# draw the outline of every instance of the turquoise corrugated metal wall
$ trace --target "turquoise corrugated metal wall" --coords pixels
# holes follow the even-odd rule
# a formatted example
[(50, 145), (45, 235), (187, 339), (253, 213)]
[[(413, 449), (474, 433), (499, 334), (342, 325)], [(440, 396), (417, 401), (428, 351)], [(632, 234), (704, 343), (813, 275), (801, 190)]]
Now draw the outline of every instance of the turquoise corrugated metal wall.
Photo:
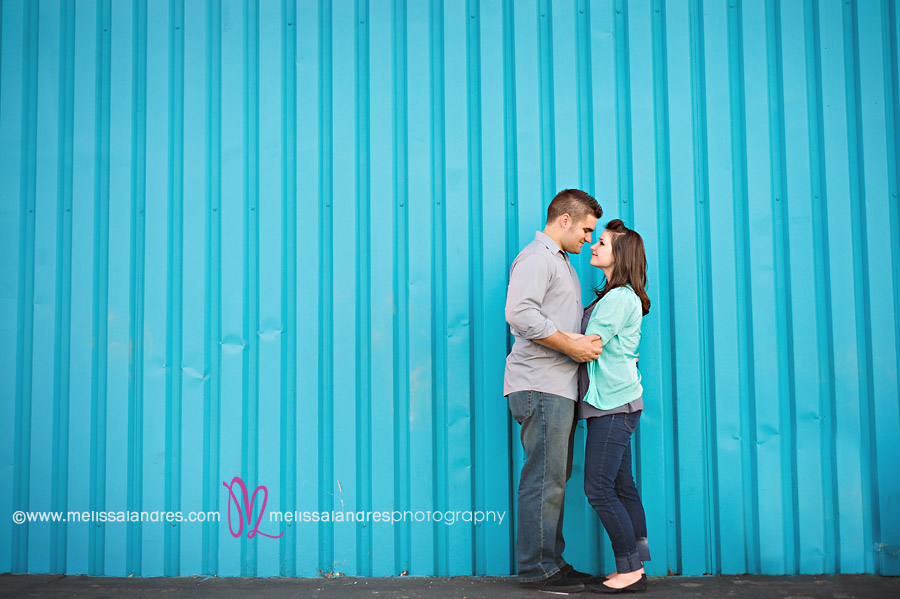
[[(521, 452), (501, 390), (507, 339), (503, 310), (508, 265), (542, 222), (546, 203), (563, 186), (593, 191), (609, 218), (622, 217), (643, 234), (649, 250), (651, 309), (640, 354), (647, 407), (637, 439), (638, 475), (647, 510), (653, 554), (650, 574), (900, 572), (900, 391), (900, 218), (897, 199), (900, 90), (897, 6), (890, 0), (408, 1), (1, 0), (0, 25), (0, 483), (0, 571), (152, 576), (206, 574), (254, 576), (508, 574), (514, 566), (513, 509)], [(14, 510), (182, 510), (227, 512), (227, 482), (236, 476), (269, 489), (267, 510), (508, 510), (503, 525), (264, 523), (259, 530), (282, 538), (233, 538), (227, 524), (12, 524)], [(568, 559), (582, 569), (610, 568), (610, 549), (581, 492), (580, 457), (567, 498)], [(576, 259), (586, 300), (597, 278), (584, 257)]]

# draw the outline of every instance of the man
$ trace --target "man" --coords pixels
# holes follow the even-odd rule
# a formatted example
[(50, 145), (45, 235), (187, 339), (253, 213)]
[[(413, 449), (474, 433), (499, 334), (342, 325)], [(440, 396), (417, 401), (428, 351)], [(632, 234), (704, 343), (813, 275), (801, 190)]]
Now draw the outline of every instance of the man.
[(511, 267), (505, 314), (515, 341), (506, 363), (504, 389), (512, 415), (521, 425), (521, 440), (526, 456), (522, 470), (518, 496), (517, 557), (520, 586), (560, 592), (579, 592), (592, 577), (577, 571), (563, 560), (564, 540), (562, 534), (565, 485), (571, 474), (577, 391), (577, 363), (595, 360), (603, 349), (597, 335), (570, 337), (567, 332), (579, 333), (583, 310), (579, 279), (566, 254), (579, 254), (584, 243), (588, 244), (602, 210), (594, 198), (582, 190), (566, 189), (558, 193), (548, 207), (546, 226), (516, 258)]

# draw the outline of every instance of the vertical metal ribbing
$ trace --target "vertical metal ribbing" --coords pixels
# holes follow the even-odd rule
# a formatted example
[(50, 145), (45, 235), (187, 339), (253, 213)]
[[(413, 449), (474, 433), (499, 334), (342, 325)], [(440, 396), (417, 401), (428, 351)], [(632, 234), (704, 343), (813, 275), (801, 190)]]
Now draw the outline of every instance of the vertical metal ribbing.
[(828, 245), (828, 231), (824, 116), (823, 75), (819, 10), (816, 4), (808, 1), (804, 7), (806, 30), (808, 117), (810, 132), (810, 151), (813, 231), (815, 262), (815, 287), (819, 372), (823, 373), (820, 384), (821, 412), (825, 421), (821, 443), (821, 453), (823, 457), (823, 486), (825, 521), (824, 558), (827, 573), (840, 572), (840, 530), (837, 500), (838, 490), (836, 447), (834, 441), (836, 434), (836, 397), (834, 373), (835, 362), (830, 273), (830, 251)]
[[(31, 401), (33, 356), (35, 224), (34, 219), (37, 110), (38, 12), (38, 3), (27, 3), (27, 10), (23, 24), (23, 56), (22, 117), (20, 182), (18, 291), (17, 306), (16, 395), (14, 461), (20, 468), (13, 480), (14, 509), (27, 511), (29, 503), (30, 451), (31, 439)], [(27, 526), (14, 526), (12, 533), (13, 556), (12, 572), (26, 572), (29, 536)]]
[[(221, 211), (221, 0), (207, 0), (206, 9), (206, 95), (208, 104), (206, 130), (207, 134), (206, 203), (206, 226), (207, 244), (205, 274), (205, 300), (204, 335), (206, 340), (204, 358), (209, 374), (204, 383), (203, 473), (204, 477), (203, 501), (204, 511), (217, 511), (220, 504), (219, 460), (221, 335)], [(202, 544), (205, 550), (202, 560), (203, 573), (218, 572), (218, 541), (217, 526), (204, 522)]]
[[(593, 195), (598, 195), (595, 178), (594, 127), (591, 26), (591, 11), (590, 2), (586, 0), (578, 0), (576, 4), (576, 84), (578, 115), (577, 121), (578, 129), (578, 178), (580, 188)], [(598, 269), (590, 268), (586, 278), (582, 275), (581, 288), (595, 288), (598, 284), (597, 278)], [(605, 221), (601, 220), (597, 225), (597, 230), (592, 238), (595, 242), (601, 233), (600, 229)], [(640, 443), (634, 445), (639, 453)], [(641, 463), (635, 459), (636, 464)]]
[[(506, 231), (506, 266), (510, 266), (518, 250), (518, 233), (517, 229), (518, 217), (517, 154), (516, 105), (515, 18), (513, 2), (503, 2), (503, 28), (504, 114), (504, 152), (506, 195), (505, 201)], [(508, 504), (511, 508), (510, 521), (518, 521), (516, 491), (514, 483), (517, 446), (514, 437), (512, 419), (507, 419), (506, 437), (512, 441), (512, 447), (508, 456), (508, 487), (509, 491)], [(515, 548), (515, 526), (509, 526), (509, 546)], [(516, 568), (515, 551), (510, 551), (510, 572), (514, 572)], [(507, 354), (511, 348), (511, 336), (506, 334)]]
[[(27, 509), (30, 501), (29, 482), (31, 466), (31, 429), (33, 359), (35, 242), (35, 204), (36, 182), (39, 15), (37, 3), (28, 3), (25, 23), (23, 66), (24, 77), (23, 88), (23, 126), (22, 131), (20, 199), (19, 303), (18, 313), (20, 326), (17, 343), (17, 396), (19, 404), (16, 414), (16, 434), (15, 461), (21, 468), (17, 482), (16, 496), (18, 509)], [(14, 527), (14, 572), (27, 572), (28, 562), (29, 532), (27, 528)]]
[[(503, 38), (504, 104), (504, 128), (505, 148), (504, 152), (506, 193), (506, 258), (505, 263), (508, 267), (518, 252), (518, 234), (517, 230), (518, 216), (517, 156), (516, 101), (515, 14), (514, 3), (504, 1), (502, 18), (503, 24)], [(509, 335), (507, 335), (507, 354), (511, 348)], [(516, 505), (511, 496), (510, 506)]]
[[(865, 536), (869, 531), (869, 514), (862, 513), (868, 501), (867, 473), (860, 472), (862, 454), (859, 373), (858, 354), (863, 351), (860, 336), (860, 315), (857, 302), (858, 281), (855, 269), (858, 261), (859, 229), (853, 218), (858, 216), (854, 196), (859, 192), (856, 174), (855, 133), (852, 42), (852, 19), (849, 6), (842, 3), (818, 3), (820, 21), (823, 137), (825, 142), (822, 148), (827, 168), (824, 189), (829, 193), (822, 210), (827, 217), (826, 239), (830, 282), (828, 297), (831, 303), (835, 368), (827, 374), (834, 380), (835, 396), (831, 442), (835, 445), (835, 497), (840, 556), (839, 571), (863, 571), (868, 548)], [(843, 244), (838, 250), (835, 242)]]
[[(4, 57), (2, 50), (3, 34), (3, 23), (4, 19), (3, 14), (3, 6), (0, 4), (0, 105), (2, 105), (3, 91), (3, 75), (7, 68), (9, 68), (9, 59)], [(12, 542), (13, 540), (11, 537), (9, 547), (6, 549), (2, 549), (0, 555), (3, 564), (8, 564), (11, 571), (11, 568), (15, 547)], [(14, 396), (12, 407), (12, 412), (13, 416), (12, 421), (13, 443), (14, 447), (16, 442), (16, 432), (15, 423), (16, 421), (15, 414), (17, 407), (16, 405), (18, 396)], [(16, 487), (16, 473), (12, 472), (7, 480), (14, 491)], [(12, 503), (16, 504), (18, 500), (17, 496), (13, 492), (12, 499)], [(13, 366), (13, 371), (18, 375), (18, 361)], [(13, 355), (18, 359), (18, 342)], [(17, 317), (18, 315), (19, 307), (18, 296), (17, 299)], [(13, 382), (13, 389), (16, 390), (16, 379)], [(20, 328), (21, 321), (17, 321), (17, 328)], [(15, 267), (18, 267), (19, 264), (17, 259)], [(18, 282), (18, 275), (15, 280)], [(10, 553), (7, 555), (7, 550)]]
[(538, 48), (540, 100), (539, 106), (540, 112), (541, 189), (542, 213), (545, 213), (549, 203), (556, 193), (555, 143), (553, 68), (552, 14), (550, 0), (538, 0), (539, 19)]
[[(671, 384), (670, 392), (671, 402), (671, 466), (673, 477), (673, 499), (671, 507), (671, 517), (674, 521), (673, 530), (674, 542), (668, 557), (668, 562), (674, 566), (674, 573), (683, 574), (684, 568), (683, 544), (686, 533), (683, 526), (682, 483), (680, 475), (682, 458), (682, 443), (680, 430), (683, 424), (678, 411), (679, 396), (678, 339), (678, 314), (676, 308), (676, 286), (669, 284), (669, 300), (670, 318), (666, 324), (670, 335), (671, 367), (671, 378), (665, 381)], [(669, 244), (674, 247), (674, 240), (676, 221), (676, 213), (674, 209), (673, 186), (679, 184), (678, 180), (673, 181), (673, 157), (672, 146), (678, 141), (670, 136), (673, 124), (670, 118), (667, 131), (666, 142), (669, 152), (668, 171), (670, 184), (668, 191), (668, 219), (666, 223)], [(665, 27), (666, 34), (665, 59), (668, 69), (669, 51), (669, 23), (667, 19), (668, 5), (664, 3), (661, 8), (666, 12), (662, 15), (662, 23)], [(676, 65), (673, 80), (669, 81), (667, 69), (666, 91), (670, 92), (672, 86), (681, 87), (681, 76)], [(676, 263), (674, 259), (670, 259), (670, 283), (674, 283)], [(672, 101), (677, 105), (678, 99), (666, 93), (667, 105), (670, 114)], [(678, 39), (681, 33), (677, 24), (673, 29), (674, 38)], [(676, 117), (674, 126), (677, 130), (679, 124)], [(674, 159), (679, 158), (676, 151)], [(676, 107), (679, 111), (683, 109)]]
[(579, 179), (581, 188), (592, 194), (596, 193), (595, 185), (593, 141), (593, 93), (591, 71), (591, 28), (590, 3), (586, 0), (577, 0), (576, 30), (577, 78), (576, 84), (578, 99), (578, 113)]
[(632, 226), (634, 221), (631, 142), (631, 97), (628, 16), (628, 5), (626, 0), (616, 0), (615, 4), (616, 78), (616, 127), (619, 195), (618, 200), (619, 204), (618, 209), (619, 215), (625, 222), (627, 226)]
[[(430, 8), (431, 74), (431, 123), (432, 137), (431, 160), (433, 242), (431, 256), (433, 318), (432, 327), (432, 354), (435, 375), (432, 384), (432, 399), (434, 407), (432, 426), (433, 455), (436, 461), (433, 473), (434, 510), (441, 511), (446, 509), (448, 496), (447, 439), (447, 403), (446, 382), (447, 354), (446, 344), (447, 334), (446, 246), (445, 199), (446, 195), (445, 174), (446, 170), (445, 149), (444, 76), (444, 0), (433, 0)], [(449, 549), (447, 526), (437, 527), (435, 536), (436, 549), (433, 559), (434, 575), (447, 576)]]
[[(886, 85), (886, 105), (890, 116), (888, 135), (888, 168), (890, 185), (891, 257), (894, 307), (900, 306), (900, 208), (898, 204), (900, 169), (900, 98), (900, 69), (898, 69), (898, 41), (897, 36), (898, 24), (896, 3), (892, 0), (885, 0), (886, 9), (882, 10), (884, 25), (883, 39), (891, 41), (885, 45), (890, 54), (885, 60), (886, 77), (890, 80), (890, 85)], [(895, 337), (897, 344), (895, 351), (896, 359), (894, 372), (900, 372), (900, 319), (895, 319)], [(897, 569), (892, 572), (882, 572), (888, 575), (897, 575)], [(898, 380), (897, 396), (900, 396), (900, 380)]]
[[(181, 439), (183, 303), (183, 204), (184, 72), (184, 0), (170, 0), (169, 44), (168, 153), (168, 198), (167, 289), (166, 299), (167, 303), (167, 385), (165, 434), (166, 438), (166, 481), (165, 502), (167, 512), (180, 510), (181, 482)], [(168, 576), (177, 576), (180, 572), (180, 528), (166, 526), (164, 538), (164, 570)]]
[[(371, 341), (372, 337), (371, 314), (371, 261), (368, 257), (370, 250), (370, 202), (369, 81), (369, 9), (367, 0), (356, 0), (356, 64), (355, 68), (357, 96), (356, 107), (356, 201), (357, 209), (356, 232), (357, 296), (356, 313), (357, 325), (355, 330), (361, 334), (356, 343), (356, 377), (360, 391), (357, 398), (356, 464), (357, 468), (356, 505), (359, 510), (372, 510), (372, 436)], [(372, 576), (372, 541), (371, 526), (357, 527), (357, 560), (359, 575)]]
[[(861, 464), (863, 505), (863, 548), (872, 548), (880, 526), (877, 460), (874, 429), (872, 332), (871, 327), (869, 264), (867, 237), (866, 192), (864, 172), (865, 166), (861, 99), (858, 10), (857, 2), (845, 3), (843, 12), (845, 67), (853, 72), (846, 76), (846, 89), (850, 183), (850, 215), (854, 273), (853, 284), (857, 336), (858, 384), (860, 411)], [(866, 549), (864, 557), (865, 571), (875, 572), (874, 551)]]
[[(204, 493), (208, 478), (203, 477), (206, 446), (206, 385), (210, 375), (209, 362), (205, 359), (208, 351), (206, 269), (207, 265), (209, 208), (207, 175), (209, 167), (207, 116), (211, 108), (208, 92), (208, 6), (206, 0), (191, 2), (176, 0), (170, 14), (168, 35), (171, 47), (169, 74), (173, 80), (169, 86), (173, 100), (172, 124), (173, 216), (172, 250), (173, 258), (173, 320), (179, 340), (173, 349), (176, 357), (173, 374), (177, 381), (174, 386), (172, 434), (173, 450), (178, 459), (173, 465), (173, 493), (167, 500), (185, 515), (193, 511), (204, 511)], [(172, 526), (174, 555), (170, 555), (171, 567), (180, 576), (201, 573), (206, 552), (203, 523)], [(220, 481), (220, 489), (228, 496)]]
[[(886, 222), (882, 223), (877, 218), (871, 218), (872, 228), (868, 237), (883, 239), (883, 252), (872, 251), (873, 280), (880, 280), (885, 290), (880, 292), (878, 284), (873, 288), (870, 303), (893, 306), (887, 313), (892, 315), (893, 331), (879, 333), (880, 327), (877, 322), (872, 325), (873, 359), (872, 365), (874, 382), (873, 405), (873, 439), (872, 450), (878, 462), (873, 468), (880, 478), (878, 491), (880, 527), (875, 529), (877, 543), (884, 543), (886, 539), (895, 538), (900, 530), (899, 506), (883, 499), (894, 496), (898, 488), (898, 480), (885, 480), (884, 473), (895, 469), (892, 460), (883, 458), (891, 452), (884, 449), (898, 446), (899, 421), (889, 417), (898, 406), (879, 400), (885, 397), (900, 398), (900, 387), (896, 377), (888, 378), (882, 376), (892, 368), (895, 374), (900, 363), (900, 321), (896, 316), (900, 302), (900, 223), (898, 219), (898, 182), (897, 153), (898, 149), (896, 57), (897, 48), (896, 7), (894, 2), (886, 0), (881, 2), (877, 12), (879, 30), (882, 95), (874, 97), (865, 112), (872, 110), (873, 105), (884, 102), (885, 162)], [(900, 562), (882, 547), (876, 554), (874, 570), (884, 577), (900, 575)], [(883, 361), (887, 368), (879, 367), (877, 360), (887, 350), (893, 352), (893, 360)], [(892, 345), (880, 345), (880, 338), (893, 333)], [(873, 320), (877, 321), (885, 311), (873, 311)], [(890, 278), (891, 285), (886, 284), (885, 278)], [(862, 40), (873, 39), (860, 35)], [(863, 57), (860, 62), (868, 63)]]
[[(321, 344), (319, 354), (322, 358), (319, 364), (319, 457), (319, 493), (318, 510), (329, 511), (334, 508), (334, 495), (328, 490), (332, 488), (334, 477), (334, 466), (332, 454), (334, 412), (333, 373), (333, 259), (331, 251), (321, 251), (319, 263), (319, 277), (321, 281), (319, 303), (319, 338)], [(332, 0), (320, 0), (319, 11), (319, 52), (320, 94), (319, 145), (320, 151), (319, 176), (322, 202), (319, 231), (321, 241), (331, 238), (333, 227), (333, 136), (332, 29)], [(332, 523), (319, 522), (319, 571), (330, 571), (334, 560), (334, 532)]]
[(702, 127), (702, 141), (700, 142), (702, 161), (698, 174), (701, 192), (699, 196), (701, 205), (697, 211), (700, 258), (699, 272), (702, 289), (698, 294), (701, 301), (700, 313), (701, 317), (700, 345), (702, 354), (701, 372), (705, 371), (702, 387), (705, 397), (704, 406), (707, 431), (705, 448), (708, 455), (708, 463), (706, 471), (707, 503), (707, 515), (709, 530), (709, 571), (716, 573), (721, 573), (721, 539), (720, 512), (718, 508), (720, 503), (718, 474), (718, 437), (715, 365), (713, 278), (711, 261), (712, 249), (710, 230), (710, 212), (707, 105), (705, 26), (704, 16), (701, 11), (698, 15), (698, 26), (699, 55), (701, 76), (698, 82), (700, 87), (698, 96)]
[[(137, 0), (133, 14), (132, 93), (134, 108), (132, 112), (132, 204), (131, 213), (130, 300), (129, 333), (131, 344), (129, 411), (128, 484), (128, 508), (139, 511), (142, 506), (143, 472), (143, 399), (144, 325), (145, 229), (146, 170), (147, 86), (147, 0)], [(126, 567), (129, 572), (140, 576), (142, 568), (142, 527), (140, 523), (129, 522)]]
[[(297, 273), (297, 130), (296, 5), (294, 0), (282, 0), (282, 208), (282, 287), (281, 320), (285, 332), (281, 338), (281, 358), (283, 366), (281, 370), (281, 454), (284, 464), (281, 473), (280, 504), (284, 510), (293, 509), (297, 502), (297, 425)], [(280, 542), (281, 564), (279, 570), (281, 576), (294, 577), (297, 571), (296, 556), (297, 526), (289, 526)]]
[[(258, 213), (259, 195), (259, 8), (258, 0), (244, 0), (243, 13), (244, 25), (244, 144), (245, 151), (244, 174), (244, 217), (243, 338), (249, 350), (244, 352), (243, 402), (244, 414), (242, 437), (242, 471), (248, 481), (258, 485), (259, 423), (259, 219)], [(243, 537), (244, 542), (241, 571), (243, 576), (257, 576), (257, 543), (250, 543)]]
[(797, 465), (794, 444), (796, 437), (796, 415), (794, 385), (793, 336), (789, 239), (789, 223), (786, 205), (788, 201), (787, 170), (785, 151), (784, 97), (781, 10), (780, 0), (771, 0), (766, 3), (766, 35), (769, 112), (770, 167), (771, 173), (773, 229), (773, 246), (775, 277), (775, 296), (784, 299), (778, 309), (775, 333), (779, 376), (778, 389), (780, 407), (782, 494), (784, 520), (784, 553), (789, 563), (785, 563), (785, 572), (793, 574), (799, 573), (799, 553), (794, 550), (799, 545), (799, 526), (797, 488)]
[[(396, 384), (394, 423), (394, 468), (395, 476), (394, 495), (395, 509), (410, 510), (410, 429), (409, 337), (409, 229), (407, 204), (409, 199), (408, 166), (409, 140), (407, 102), (408, 87), (407, 72), (407, 21), (406, 0), (393, 0), (392, 36), (393, 40), (393, 83), (394, 159), (393, 185), (396, 196), (393, 208), (395, 242), (394, 263), (394, 293), (396, 309), (394, 320), (394, 345), (393, 377)], [(411, 523), (395, 524), (395, 569), (398, 574), (408, 570), (410, 565)]]
[(741, 395), (748, 404), (741, 417), (742, 476), (745, 489), (749, 489), (744, 498), (744, 525), (749, 534), (751, 541), (746, 550), (746, 571), (759, 571), (760, 538), (757, 523), (759, 518), (756, 447), (755, 437), (756, 425), (755, 419), (756, 407), (753, 372), (751, 288), (747, 259), (751, 254), (749, 246), (749, 230), (746, 140), (745, 84), (743, 38), (742, 0), (735, 0), (728, 13), (729, 38), (730, 109), (733, 130), (732, 137), (732, 193), (734, 200), (735, 269), (736, 275), (737, 320)]
[[(93, 337), (95, 341), (92, 360), (91, 437), (91, 478), (90, 501), (91, 509), (100, 512), (105, 507), (107, 366), (109, 198), (109, 149), (110, 145), (109, 122), (110, 88), (110, 36), (111, 6), (108, 0), (103, 0), (97, 7), (97, 65), (95, 117), (95, 155), (94, 200)], [(92, 526), (90, 530), (89, 572), (93, 575), (103, 574), (104, 551), (105, 545), (102, 530)]]
[(692, 120), (694, 128), (693, 132), (695, 213), (698, 254), (697, 260), (699, 305), (698, 309), (701, 389), (704, 395), (701, 401), (701, 429), (705, 441), (702, 445), (705, 455), (702, 487), (705, 495), (704, 517), (705, 535), (707, 540), (706, 555), (706, 567), (708, 572), (717, 572), (719, 567), (718, 542), (719, 529), (717, 519), (718, 489), (715, 475), (717, 464), (715, 448), (717, 447), (715, 417), (713, 347), (712, 327), (713, 317), (712, 313), (708, 194), (708, 176), (705, 57), (704, 23), (702, 7), (703, 0), (693, 0), (690, 11)]
[[(67, 512), (68, 478), (68, 465), (63, 457), (68, 454), (69, 436), (69, 389), (71, 321), (72, 234), (73, 154), (75, 19), (74, 0), (68, 0), (60, 5), (60, 31), (59, 106), (58, 163), (60, 171), (57, 196), (57, 268), (55, 320), (58, 324), (55, 340), (55, 353), (54, 408), (52, 428), (52, 473), (53, 479), (51, 505), (53, 511)], [(65, 572), (67, 561), (67, 527), (54, 527), (51, 532), (50, 569), (56, 572)]]
[[(673, 430), (677, 431), (677, 415), (675, 394), (673, 390), (677, 388), (675, 377), (675, 356), (673, 350), (674, 312), (672, 308), (674, 301), (673, 236), (671, 190), (668, 90), (666, 5), (664, 0), (654, 0), (652, 30), (653, 40), (655, 131), (656, 179), (657, 183), (656, 196), (659, 218), (657, 227), (658, 245), (660, 249), (659, 280), (661, 287), (657, 312), (665, 323), (660, 328), (661, 333), (660, 346), (663, 350), (661, 357), (661, 381), (660, 388), (668, 399), (663, 407), (672, 418)], [(666, 471), (665, 489), (667, 496), (666, 506), (669, 514), (677, 515), (678, 495), (675, 467), (676, 458), (669, 461)], [(666, 530), (667, 547), (671, 548), (666, 555), (666, 563), (677, 563), (676, 548), (680, 545), (678, 529), (681, 518), (671, 517)], [(678, 445), (676, 435), (672, 434), (665, 439), (665, 454), (675, 458)]]
[[(470, 412), (473, 416), (470, 446), (470, 456), (482, 456), (486, 433), (485, 420), (482, 416), (486, 399), (483, 392), (485, 379), (484, 360), (485, 332), (483, 246), (482, 152), (481, 87), (480, 0), (467, 0), (466, 12), (467, 16), (466, 42), (468, 102), (467, 111), (467, 164), (469, 175), (469, 269), (471, 284), (468, 312), (471, 316), (471, 333), (469, 346), (470, 390)], [(482, 509), (484, 503), (485, 473), (477, 458), (471, 461), (472, 477), (472, 494), (470, 502), (474, 509)], [(486, 560), (484, 527), (474, 527), (472, 552), (472, 571), (476, 574), (484, 574)]]

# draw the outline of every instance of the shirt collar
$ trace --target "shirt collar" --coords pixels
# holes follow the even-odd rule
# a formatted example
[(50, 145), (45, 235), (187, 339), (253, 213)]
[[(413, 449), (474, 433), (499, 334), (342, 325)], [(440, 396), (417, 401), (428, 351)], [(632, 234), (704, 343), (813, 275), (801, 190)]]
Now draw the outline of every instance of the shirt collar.
[(555, 253), (558, 252), (562, 252), (565, 256), (565, 253), (555, 241), (550, 237), (541, 231), (536, 231), (535, 236), (535, 240), (539, 241), (547, 247), (547, 248)]

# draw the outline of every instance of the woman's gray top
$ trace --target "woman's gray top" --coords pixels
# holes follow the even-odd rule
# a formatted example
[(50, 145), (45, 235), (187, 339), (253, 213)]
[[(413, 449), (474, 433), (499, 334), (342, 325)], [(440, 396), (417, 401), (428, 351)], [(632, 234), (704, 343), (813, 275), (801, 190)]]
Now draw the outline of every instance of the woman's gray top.
[[(582, 419), (624, 413), (631, 413), (643, 410), (643, 405), (642, 396), (633, 401), (610, 410), (601, 410), (583, 401), (583, 399), (589, 387), (589, 380), (586, 363), (580, 363), (578, 370), (578, 392), (577, 415), (578, 419)], [(584, 334), (596, 303), (595, 301), (584, 310), (581, 323), (581, 333)]]

